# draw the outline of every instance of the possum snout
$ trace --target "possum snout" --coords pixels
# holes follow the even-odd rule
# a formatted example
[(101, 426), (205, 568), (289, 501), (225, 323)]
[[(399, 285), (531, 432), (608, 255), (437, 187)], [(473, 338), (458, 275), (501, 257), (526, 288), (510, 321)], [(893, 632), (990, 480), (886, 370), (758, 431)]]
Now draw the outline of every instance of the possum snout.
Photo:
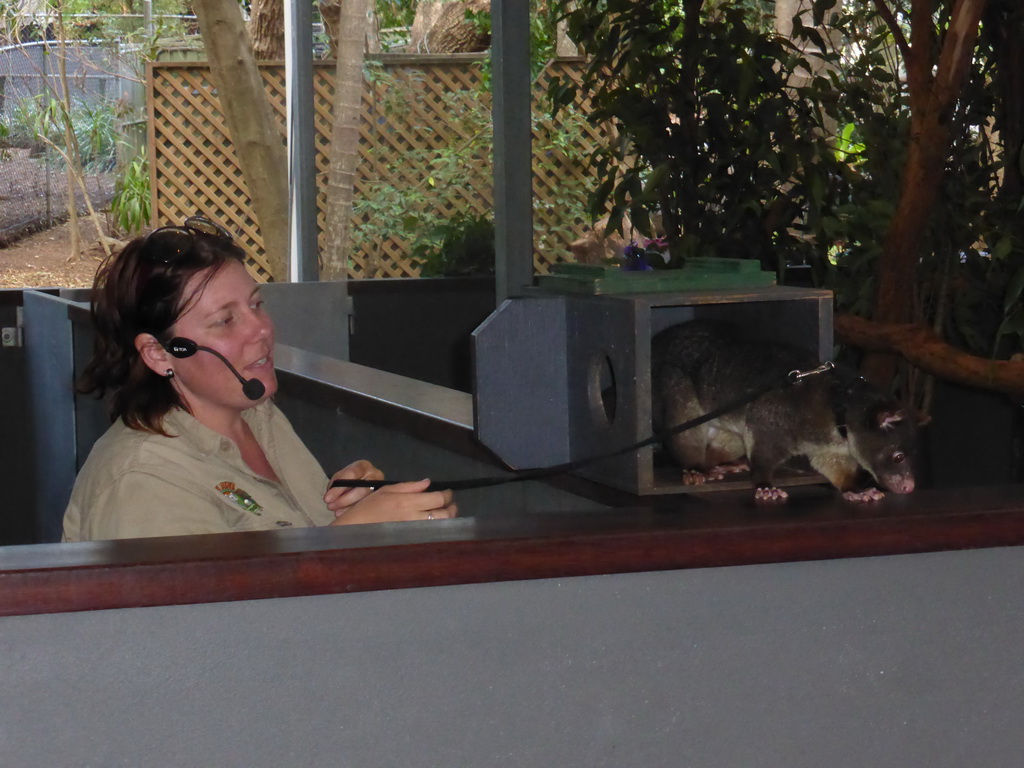
[(891, 475), (879, 478), (882, 485), (888, 490), (894, 493), (901, 494), (908, 494), (914, 491), (915, 486), (915, 482), (913, 477), (909, 475)]

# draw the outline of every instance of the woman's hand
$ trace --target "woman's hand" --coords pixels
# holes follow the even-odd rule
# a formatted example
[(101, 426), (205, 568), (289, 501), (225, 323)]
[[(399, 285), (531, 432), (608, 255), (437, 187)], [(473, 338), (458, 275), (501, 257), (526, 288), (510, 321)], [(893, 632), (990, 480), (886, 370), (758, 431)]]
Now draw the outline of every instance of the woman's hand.
[(337, 516), (345, 513), (347, 509), (373, 492), (374, 489), (367, 487), (356, 488), (330, 487), (335, 480), (384, 480), (384, 473), (367, 460), (358, 460), (335, 473), (331, 478), (328, 488), (324, 496), (324, 500), (328, 508)]
[[(453, 503), (451, 490), (427, 492), (430, 480), (424, 480), (386, 485), (377, 490), (366, 488), (330, 488), (325, 495), (325, 502), (337, 517), (331, 525), (337, 525), (453, 518), (457, 515), (457, 506)], [(367, 461), (359, 461), (341, 470), (332, 477), (332, 482), (338, 479), (383, 480), (383, 473)]]

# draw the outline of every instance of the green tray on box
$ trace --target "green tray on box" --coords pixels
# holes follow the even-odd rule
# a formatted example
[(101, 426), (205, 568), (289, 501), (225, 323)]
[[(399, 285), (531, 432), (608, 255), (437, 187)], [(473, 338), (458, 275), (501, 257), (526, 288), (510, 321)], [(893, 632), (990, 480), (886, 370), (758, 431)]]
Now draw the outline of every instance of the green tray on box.
[(592, 295), (724, 289), (773, 286), (776, 281), (774, 272), (761, 270), (759, 261), (751, 259), (705, 258), (691, 258), (681, 269), (638, 271), (626, 271), (616, 267), (567, 263), (552, 266), (552, 274), (539, 276), (538, 283), (540, 288), (565, 293), (576, 293)]

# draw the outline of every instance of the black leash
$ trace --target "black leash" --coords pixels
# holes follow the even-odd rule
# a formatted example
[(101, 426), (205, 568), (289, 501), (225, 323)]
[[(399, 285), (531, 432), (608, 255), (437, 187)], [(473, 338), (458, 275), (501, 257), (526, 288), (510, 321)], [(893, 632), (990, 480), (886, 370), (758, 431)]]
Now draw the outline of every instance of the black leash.
[[(660, 442), (672, 435), (694, 428), (744, 406), (770, 392), (795, 384), (804, 378), (834, 370), (834, 363), (827, 362), (817, 368), (804, 372), (795, 370), (778, 379), (774, 379), (754, 390), (699, 417), (659, 432), (640, 442), (603, 454), (548, 467), (518, 470), (509, 475), (447, 481), (432, 481), (427, 490), (432, 491), (446, 490), (459, 491), (545, 478), (570, 472), (590, 464), (635, 451)], [(359, 488), (376, 488), (408, 481), (384, 480), (335, 480), (330, 487)]]

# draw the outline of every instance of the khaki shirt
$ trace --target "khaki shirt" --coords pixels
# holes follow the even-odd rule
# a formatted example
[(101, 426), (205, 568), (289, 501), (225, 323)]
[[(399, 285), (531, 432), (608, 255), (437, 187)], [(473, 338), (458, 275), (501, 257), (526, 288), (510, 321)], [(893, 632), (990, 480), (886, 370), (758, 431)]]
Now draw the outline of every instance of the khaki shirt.
[(327, 476), (294, 431), (284, 414), (269, 401), (243, 412), (245, 418), (281, 482), (273, 482), (253, 472), (242, 459), (237, 444), (204, 426), (182, 409), (174, 409), (164, 418), (164, 428), (172, 437), (131, 429), (118, 420), (95, 444), (77, 478), (64, 519), (65, 542), (261, 530), (324, 525), (335, 519), (322, 500), (328, 484)]

